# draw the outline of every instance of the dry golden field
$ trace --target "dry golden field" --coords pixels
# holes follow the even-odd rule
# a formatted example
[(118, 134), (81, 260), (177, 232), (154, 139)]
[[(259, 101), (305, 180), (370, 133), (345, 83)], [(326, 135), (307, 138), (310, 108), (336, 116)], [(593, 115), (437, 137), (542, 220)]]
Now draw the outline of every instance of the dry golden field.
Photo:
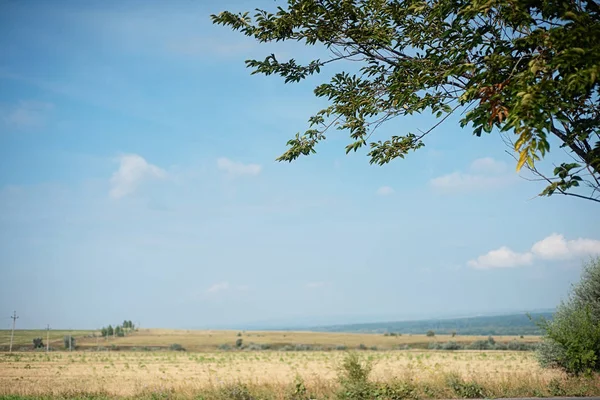
[[(96, 398), (128, 397), (156, 399), (171, 398), (201, 398), (205, 400), (283, 400), (334, 399), (340, 390), (339, 378), (340, 366), (347, 351), (259, 351), (243, 350), (217, 351), (218, 346), (225, 344), (232, 346), (240, 338), (246, 344), (269, 344), (281, 347), (301, 344), (327, 348), (346, 347), (352, 351), (362, 344), (366, 347), (376, 347), (378, 351), (359, 351), (360, 358), (373, 364), (371, 381), (399, 386), (401, 395), (387, 393), (378, 400), (396, 400), (403, 398), (505, 397), (529, 396), (600, 395), (600, 381), (597, 376), (590, 379), (570, 378), (557, 371), (544, 370), (539, 367), (532, 352), (488, 351), (435, 351), (413, 349), (425, 346), (434, 341), (443, 342), (450, 340), (467, 343), (488, 338), (471, 336), (437, 336), (432, 338), (421, 335), (386, 336), (379, 334), (361, 334), (294, 332), (243, 332), (231, 331), (196, 331), (144, 329), (127, 336), (107, 339), (93, 337), (93, 331), (76, 331), (78, 350), (73, 352), (57, 351), (31, 351), (0, 354), (0, 397), (12, 395), (29, 397)], [(15, 349), (29, 347), (33, 337), (46, 337), (39, 331), (17, 331), (15, 335)], [(536, 342), (538, 337), (514, 338), (497, 336), (496, 342)], [(65, 331), (54, 331), (50, 346), (60, 350)], [(187, 351), (165, 351), (173, 343), (183, 346)], [(414, 350), (399, 350), (408, 345)]]
[[(0, 361), (0, 395), (58, 396), (70, 393), (99, 393), (110, 396), (142, 396), (154, 393), (166, 393), (173, 397), (194, 397), (203, 392), (214, 393), (233, 384), (244, 384), (249, 390), (268, 391), (273, 398), (286, 398), (297, 379), (301, 378), (309, 392), (318, 398), (332, 397), (337, 387), (336, 375), (345, 352), (252, 352), (244, 351), (211, 353), (161, 352), (80, 352), (35, 352), (3, 354)], [(549, 391), (576, 387), (583, 391), (581, 381), (574, 382), (556, 371), (541, 370), (530, 352), (467, 351), (453, 352), (429, 351), (363, 351), (360, 355), (373, 363), (372, 379), (376, 381), (397, 382), (408, 382), (416, 387), (419, 397), (453, 397), (453, 388), (448, 386), (449, 376), (468, 382), (475, 382), (486, 388), (487, 393), (501, 395), (549, 395)], [(600, 382), (597, 378), (585, 382), (585, 394), (600, 394)]]
[[(246, 332), (232, 331), (143, 329), (127, 336), (106, 339), (89, 336), (100, 334), (93, 331), (50, 331), (51, 338), (50, 345), (57, 349), (62, 348), (63, 336), (71, 333), (77, 340), (77, 346), (82, 349), (90, 349), (98, 347), (117, 347), (123, 350), (134, 348), (149, 347), (167, 348), (174, 343), (180, 344), (188, 351), (216, 351), (219, 345), (227, 344), (234, 345), (236, 340), (241, 338), (245, 344), (270, 344), (276, 347), (300, 344), (325, 347), (346, 346), (350, 349), (355, 348), (362, 344), (369, 348), (375, 346), (380, 350), (397, 349), (406, 345), (413, 347), (427, 347), (430, 342), (446, 342), (451, 340), (461, 343), (470, 343), (477, 340), (485, 340), (488, 336), (466, 336), (458, 335), (453, 338), (449, 335), (439, 335), (431, 337), (419, 335), (385, 336), (381, 334), (369, 334), (272, 331), (250, 331)], [(31, 346), (33, 338), (38, 337), (46, 338), (46, 331), (23, 330), (15, 332), (15, 349), (24, 346)], [(526, 336), (522, 338), (511, 336), (494, 336), (496, 342), (508, 342), (515, 340), (529, 343), (540, 341), (538, 336)], [(7, 349), (10, 335), (10, 331), (0, 331), (0, 348)]]

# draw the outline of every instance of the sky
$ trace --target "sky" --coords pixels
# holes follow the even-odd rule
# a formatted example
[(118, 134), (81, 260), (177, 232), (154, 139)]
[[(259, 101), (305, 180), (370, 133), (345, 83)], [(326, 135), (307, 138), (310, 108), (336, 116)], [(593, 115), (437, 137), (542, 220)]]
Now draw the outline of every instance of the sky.
[[(276, 162), (288, 139), (307, 128), (307, 119), (327, 103), (313, 96), (313, 88), (344, 65), (332, 67), (300, 84), (286, 84), (275, 76), (250, 75), (243, 61), (275, 53), (280, 58), (328, 57), (325, 50), (287, 43), (259, 44), (210, 21), (209, 14), (263, 7), (271, 10), (282, 1), (34, 1), (0, 0), (0, 329), (9, 328), (13, 309), (18, 313), (17, 328), (96, 328), (128, 319), (147, 327), (199, 328), (295, 326), (428, 318), (554, 308), (568, 293), (571, 284), (579, 279), (582, 262), (600, 251), (600, 213), (593, 203), (567, 197), (535, 198), (544, 186), (517, 176), (513, 160), (496, 133), (478, 138), (451, 118), (426, 139), (426, 147), (386, 166), (370, 166), (365, 150), (345, 156), (346, 132), (331, 132), (316, 154), (290, 164)], [(430, 126), (436, 121), (427, 115), (393, 120), (375, 133), (377, 140)], [(563, 153), (554, 146), (547, 165)]]

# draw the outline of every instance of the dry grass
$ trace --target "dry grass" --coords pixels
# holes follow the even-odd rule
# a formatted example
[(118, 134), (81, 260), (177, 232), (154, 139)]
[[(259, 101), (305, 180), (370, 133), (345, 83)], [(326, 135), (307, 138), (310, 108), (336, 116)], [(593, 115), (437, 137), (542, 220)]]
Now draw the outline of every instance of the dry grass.
[[(344, 352), (246, 352), (193, 353), (177, 352), (52, 352), (48, 354), (31, 352), (0, 356), (0, 395), (58, 395), (75, 392), (102, 393), (119, 396), (145, 395), (155, 393), (168, 393), (184, 398), (196, 396), (199, 392), (220, 393), (231, 384), (245, 384), (250, 390), (269, 393), (268, 398), (281, 399), (286, 397), (295, 379), (300, 376), (311, 394), (319, 398), (332, 397), (337, 389), (337, 372)], [(420, 397), (457, 397), (448, 384), (449, 377), (455, 376), (468, 382), (476, 382), (491, 394), (528, 396), (552, 394), (556, 386), (566, 394), (600, 394), (600, 382), (597, 378), (586, 382), (569, 380), (559, 372), (540, 369), (531, 353), (470, 351), (452, 352), (420, 351), (367, 352), (360, 353), (374, 363), (372, 378), (377, 381), (394, 382), (409, 382), (417, 387)]]
[[(63, 336), (70, 333), (77, 338), (77, 346), (83, 349), (93, 348), (97, 346), (108, 347), (114, 345), (121, 349), (136, 347), (159, 347), (166, 348), (171, 344), (176, 343), (180, 344), (189, 351), (215, 351), (219, 345), (226, 344), (233, 345), (237, 339), (242, 338), (244, 343), (271, 344), (276, 347), (299, 344), (318, 346), (334, 346), (343, 345), (349, 348), (355, 348), (362, 344), (370, 348), (374, 346), (381, 350), (396, 349), (407, 344), (412, 347), (425, 347), (432, 342), (446, 342), (451, 340), (461, 343), (470, 343), (477, 340), (485, 340), (488, 336), (463, 336), (459, 335), (453, 338), (449, 335), (442, 335), (431, 337), (419, 335), (385, 336), (381, 334), (324, 333), (314, 332), (279, 332), (273, 331), (251, 332), (243, 332), (241, 337), (237, 337), (238, 331), (215, 331), (148, 329), (143, 329), (127, 336), (106, 339), (102, 338), (98, 339), (89, 336), (98, 332), (88, 331), (51, 331), (51, 346), (61, 349)], [(30, 346), (34, 337), (41, 337), (45, 339), (46, 331), (15, 331), (15, 343), (19, 346), (25, 345)], [(517, 340), (529, 343), (539, 341), (539, 336), (527, 336), (522, 339), (514, 336), (494, 336), (496, 342), (509, 342), (513, 340)], [(7, 348), (8, 344), (9, 331), (0, 331), (0, 348)]]

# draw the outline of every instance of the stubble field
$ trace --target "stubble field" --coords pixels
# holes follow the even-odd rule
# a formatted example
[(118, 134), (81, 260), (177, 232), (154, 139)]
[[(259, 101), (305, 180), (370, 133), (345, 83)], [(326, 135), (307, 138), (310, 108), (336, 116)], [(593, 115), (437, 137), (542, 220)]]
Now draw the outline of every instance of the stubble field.
[[(0, 396), (82, 398), (201, 398), (205, 400), (282, 400), (335, 399), (340, 392), (340, 367), (348, 353), (344, 351), (257, 351), (245, 350), (215, 351), (214, 347), (224, 342), (230, 343), (239, 338), (236, 332), (196, 332), (151, 330), (108, 341), (97, 351), (96, 338), (83, 337), (78, 340), (86, 351), (18, 352), (0, 354)], [(388, 389), (374, 393), (379, 399), (424, 398), (553, 396), (574, 395), (600, 395), (600, 380), (597, 376), (589, 378), (573, 378), (556, 371), (540, 369), (532, 352), (398, 350), (358, 351), (361, 360), (373, 364), (370, 381), (386, 384)], [(404, 337), (385, 337), (381, 335), (363, 335), (274, 332), (246, 332), (241, 336), (245, 342), (270, 343), (289, 343), (320, 344), (345, 344), (350, 348), (360, 344), (398, 349), (398, 342), (444, 341), (448, 338)], [(145, 351), (131, 350), (142, 346), (162, 346), (176, 342), (195, 351)], [(124, 347), (129, 351), (110, 351), (113, 345)], [(462, 337), (464, 341), (478, 339), (473, 337)]]

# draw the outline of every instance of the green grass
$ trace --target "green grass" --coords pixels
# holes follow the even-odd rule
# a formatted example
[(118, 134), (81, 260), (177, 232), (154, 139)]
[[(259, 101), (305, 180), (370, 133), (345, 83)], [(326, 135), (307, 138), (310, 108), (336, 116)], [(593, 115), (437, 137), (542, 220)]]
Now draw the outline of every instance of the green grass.
[[(48, 332), (45, 330), (15, 330), (13, 341), (13, 350), (17, 349), (24, 346), (31, 347), (34, 338), (42, 337), (45, 345)], [(63, 337), (67, 335), (71, 335), (77, 339), (85, 338), (94, 334), (94, 333), (99, 334), (99, 331), (85, 330), (50, 330), (49, 333), (51, 347), (63, 347)], [(7, 351), (10, 344), (11, 330), (0, 330), (0, 350)]]

